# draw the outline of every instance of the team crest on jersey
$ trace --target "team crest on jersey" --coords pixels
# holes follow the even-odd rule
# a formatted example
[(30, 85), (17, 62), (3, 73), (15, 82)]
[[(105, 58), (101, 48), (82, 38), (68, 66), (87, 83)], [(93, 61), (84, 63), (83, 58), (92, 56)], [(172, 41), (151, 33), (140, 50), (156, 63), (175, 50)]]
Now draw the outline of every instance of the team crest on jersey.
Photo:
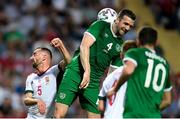
[(49, 77), (45, 77), (46, 84), (50, 83), (49, 82)]
[(116, 51), (119, 52), (120, 52), (121, 48), (122, 47), (118, 44), (116, 44)]
[(66, 94), (64, 93), (60, 93), (59, 95), (60, 99), (64, 99), (66, 96)]

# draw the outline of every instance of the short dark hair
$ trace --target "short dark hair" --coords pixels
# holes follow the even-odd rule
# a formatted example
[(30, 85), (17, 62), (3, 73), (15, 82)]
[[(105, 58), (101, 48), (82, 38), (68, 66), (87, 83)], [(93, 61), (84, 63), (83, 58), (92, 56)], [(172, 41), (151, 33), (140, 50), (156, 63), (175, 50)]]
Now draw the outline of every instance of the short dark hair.
[(140, 40), (140, 45), (144, 45), (149, 44), (155, 45), (157, 40), (158, 34), (156, 30), (151, 27), (143, 27), (140, 31), (138, 36), (139, 42)]
[(136, 20), (136, 16), (134, 12), (128, 9), (122, 9), (118, 15), (118, 18), (122, 19), (125, 15), (129, 17), (133, 20)]
[(51, 50), (47, 49), (49, 48), (43, 47), (38, 47), (35, 49), (39, 49), (48, 53), (51, 59), (52, 59), (52, 54)]

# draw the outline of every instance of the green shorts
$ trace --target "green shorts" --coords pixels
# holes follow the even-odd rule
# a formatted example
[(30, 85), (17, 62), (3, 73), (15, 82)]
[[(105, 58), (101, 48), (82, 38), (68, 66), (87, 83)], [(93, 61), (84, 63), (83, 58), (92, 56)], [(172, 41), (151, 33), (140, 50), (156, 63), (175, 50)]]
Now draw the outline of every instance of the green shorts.
[(65, 104), (70, 106), (78, 96), (79, 98), (80, 104), (82, 108), (90, 112), (96, 113), (98, 114), (100, 113), (98, 109), (98, 98), (99, 88), (99, 84), (90, 82), (87, 88), (85, 89), (79, 89), (79, 86), (81, 82), (82, 78), (83, 77), (79, 75), (81, 74), (69, 68), (68, 69), (67, 68), (63, 77), (63, 79), (59, 87), (58, 92), (56, 95), (56, 102), (59, 103)]

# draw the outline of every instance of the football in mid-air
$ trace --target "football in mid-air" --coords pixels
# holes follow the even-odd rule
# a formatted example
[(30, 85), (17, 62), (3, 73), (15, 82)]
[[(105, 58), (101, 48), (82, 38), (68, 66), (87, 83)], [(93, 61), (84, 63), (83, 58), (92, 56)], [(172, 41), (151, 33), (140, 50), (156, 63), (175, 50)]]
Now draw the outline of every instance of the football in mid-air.
[(98, 12), (98, 18), (96, 19), (101, 20), (111, 23), (112, 21), (113, 23), (116, 18), (117, 18), (117, 14), (116, 11), (111, 8), (105, 8), (101, 10)]

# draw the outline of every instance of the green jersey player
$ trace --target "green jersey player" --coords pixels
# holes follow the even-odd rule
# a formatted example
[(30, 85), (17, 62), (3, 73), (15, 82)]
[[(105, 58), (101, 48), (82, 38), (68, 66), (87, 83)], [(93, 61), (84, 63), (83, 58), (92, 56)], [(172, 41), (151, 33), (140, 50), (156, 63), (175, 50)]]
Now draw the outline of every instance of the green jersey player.
[[(101, 20), (111, 23), (113, 23), (117, 17), (117, 15), (116, 11), (111, 8), (105, 8), (101, 10), (98, 12), (98, 15), (97, 20)], [(112, 62), (108, 70), (108, 74), (109, 74), (119, 67), (122, 66), (122, 60), (119, 59), (121, 58), (117, 58), (116, 60)]]
[(69, 107), (74, 101), (78, 96), (80, 101), (81, 107), (87, 111), (89, 118), (100, 118), (99, 112), (97, 108), (97, 104), (99, 89), (100, 78), (103, 74), (105, 70), (110, 64), (112, 62), (118, 58), (123, 41), (120, 37), (133, 27), (136, 16), (132, 11), (125, 9), (120, 12), (120, 13), (114, 23), (110, 23), (100, 20), (94, 22), (87, 30), (84, 34), (80, 47), (80, 49), (72, 59), (70, 64), (67, 65), (61, 84), (60, 84), (58, 92), (56, 96), (56, 104), (55, 117), (57, 118), (61, 117), (65, 117), (66, 114)]
[(161, 118), (160, 111), (163, 109), (168, 106), (171, 102), (171, 95), (170, 91), (172, 87), (171, 86), (169, 79), (169, 66), (167, 61), (163, 58), (157, 55), (154, 50), (157, 40), (157, 31), (150, 27), (144, 27), (140, 32), (138, 38), (138, 39), (140, 46), (139, 48), (132, 49), (128, 51), (127, 52), (123, 60), (124, 64), (123, 73), (120, 78), (116, 86), (110, 90), (107, 94), (109, 96), (115, 93), (119, 88), (125, 81), (128, 81), (127, 86), (127, 88), (125, 98), (123, 117), (126, 118)]

